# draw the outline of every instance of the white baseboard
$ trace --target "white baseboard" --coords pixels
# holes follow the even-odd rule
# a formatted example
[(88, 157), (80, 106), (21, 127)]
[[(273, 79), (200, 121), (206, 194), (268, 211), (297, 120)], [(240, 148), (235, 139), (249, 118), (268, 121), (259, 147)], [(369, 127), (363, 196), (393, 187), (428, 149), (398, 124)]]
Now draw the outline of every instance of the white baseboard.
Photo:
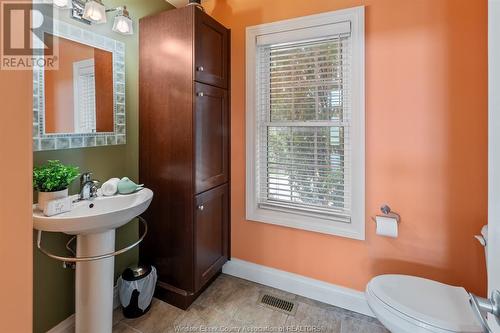
[(375, 316), (369, 307), (363, 292), (339, 286), (310, 278), (280, 270), (233, 258), (223, 266), (223, 273), (262, 284), (325, 303), (363, 314), (373, 317)]
[[(54, 327), (45, 333), (74, 333), (75, 319), (75, 314), (73, 314), (67, 318)], [(120, 304), (118, 290), (117, 286), (114, 286), (113, 291), (113, 309), (119, 308)]]
[(74, 333), (75, 318), (75, 314), (73, 314), (67, 318), (54, 327), (48, 331), (46, 332), (49, 333)]

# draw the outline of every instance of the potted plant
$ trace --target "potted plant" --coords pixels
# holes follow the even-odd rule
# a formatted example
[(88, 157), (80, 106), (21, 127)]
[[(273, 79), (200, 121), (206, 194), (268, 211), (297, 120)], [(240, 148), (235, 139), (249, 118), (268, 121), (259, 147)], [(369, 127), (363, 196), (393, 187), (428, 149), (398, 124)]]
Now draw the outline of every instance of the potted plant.
[(50, 160), (46, 163), (48, 164), (33, 168), (33, 188), (38, 191), (38, 205), (39, 209), (44, 210), (47, 203), (51, 200), (63, 198), (68, 196), (68, 187), (79, 175), (79, 171), (78, 167), (63, 164), (57, 160)]

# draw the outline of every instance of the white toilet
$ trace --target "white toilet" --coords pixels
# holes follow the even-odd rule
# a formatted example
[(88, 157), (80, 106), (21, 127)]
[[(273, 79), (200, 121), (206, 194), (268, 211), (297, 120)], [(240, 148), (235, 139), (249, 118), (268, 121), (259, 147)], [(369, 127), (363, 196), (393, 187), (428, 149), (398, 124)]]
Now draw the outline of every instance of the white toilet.
[[(466, 290), (461, 287), (452, 286), (431, 280), (413, 276), (403, 275), (381, 275), (372, 279), (367, 285), (365, 293), (369, 306), (382, 324), (393, 333), (420, 333), (483, 332), (482, 328), (471, 308), (469, 302), (469, 296)], [(487, 231), (483, 227), (482, 235), (486, 235)]]
[(407, 275), (381, 275), (372, 279), (368, 284), (366, 290), (366, 296), (369, 306), (382, 324), (393, 333), (424, 333), (432, 332), (436, 333), (467, 332), (484, 332), (481, 327), (470, 307), (468, 294), (464, 288), (452, 286), (426, 279)]

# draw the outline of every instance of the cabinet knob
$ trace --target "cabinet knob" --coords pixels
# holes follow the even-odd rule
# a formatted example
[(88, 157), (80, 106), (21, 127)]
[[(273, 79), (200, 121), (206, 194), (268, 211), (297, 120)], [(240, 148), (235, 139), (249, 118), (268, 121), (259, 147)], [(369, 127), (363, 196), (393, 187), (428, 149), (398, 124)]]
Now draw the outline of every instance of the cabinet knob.
[(197, 71), (202, 72), (204, 71), (204, 67), (202, 66), (198, 66), (197, 69)]
[(201, 212), (202, 211), (204, 210), (204, 205), (199, 205), (198, 208)]
[(202, 97), (204, 96), (204, 93), (203, 92), (199, 92), (198, 91), (197, 96)]

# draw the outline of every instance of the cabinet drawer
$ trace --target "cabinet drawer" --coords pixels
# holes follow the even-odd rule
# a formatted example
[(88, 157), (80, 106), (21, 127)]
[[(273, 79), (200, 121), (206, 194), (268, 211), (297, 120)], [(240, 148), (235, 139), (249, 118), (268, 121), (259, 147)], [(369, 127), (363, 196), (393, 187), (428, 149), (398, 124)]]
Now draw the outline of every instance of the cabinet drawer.
[(228, 91), (205, 84), (195, 83), (195, 90), (196, 95), (195, 102), (195, 151), (196, 155), (195, 162), (196, 178), (195, 193), (200, 193), (212, 188), (220, 185), (228, 181), (229, 161), (229, 146), (228, 101), (227, 92)]
[(195, 291), (199, 290), (203, 285), (221, 269), (223, 264), (227, 261), (228, 255), (228, 228), (229, 218), (228, 213), (229, 209), (228, 204), (228, 185), (225, 184), (195, 197), (195, 251), (196, 255), (195, 264)]
[(229, 31), (223, 26), (208, 15), (200, 10), (196, 10), (195, 49), (195, 60), (194, 64), (195, 76), (196, 81), (205, 83), (223, 88), (227, 88), (228, 84), (228, 73)]

